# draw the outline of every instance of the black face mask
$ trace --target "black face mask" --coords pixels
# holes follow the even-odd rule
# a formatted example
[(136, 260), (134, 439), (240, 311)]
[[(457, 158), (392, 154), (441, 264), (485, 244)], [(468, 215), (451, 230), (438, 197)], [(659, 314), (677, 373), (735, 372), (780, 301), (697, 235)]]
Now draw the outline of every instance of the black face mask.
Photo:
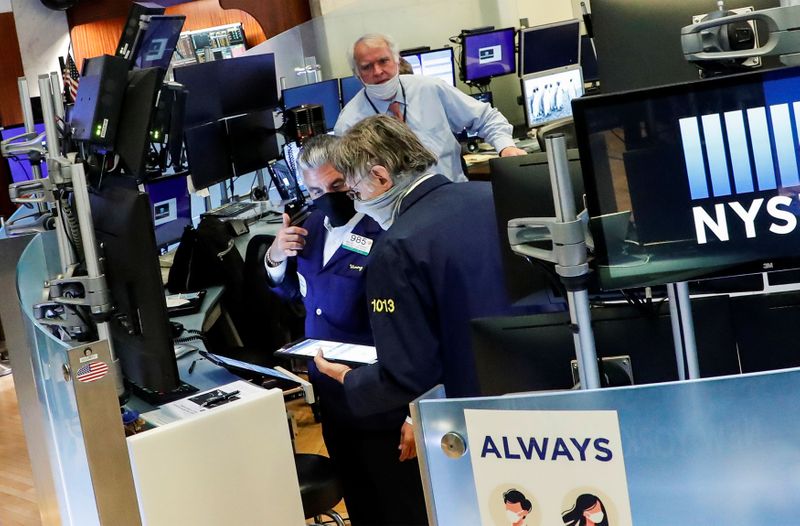
[(344, 225), (354, 216), (356, 212), (353, 201), (348, 197), (346, 192), (329, 192), (313, 200), (315, 206), (323, 212), (328, 218), (329, 222), (332, 227), (339, 227)]

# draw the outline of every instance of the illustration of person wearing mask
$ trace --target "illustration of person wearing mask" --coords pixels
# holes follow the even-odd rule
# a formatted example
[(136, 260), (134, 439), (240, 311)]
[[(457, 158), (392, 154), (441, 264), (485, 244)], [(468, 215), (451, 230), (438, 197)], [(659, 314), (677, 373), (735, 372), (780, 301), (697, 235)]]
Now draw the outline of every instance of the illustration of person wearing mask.
[(597, 496), (590, 494), (582, 494), (577, 497), (575, 506), (570, 510), (563, 513), (562, 518), (565, 526), (609, 526), (607, 514), (604, 506), (602, 502)]
[(509, 521), (511, 526), (523, 526), (528, 515), (532, 509), (532, 505), (531, 501), (527, 499), (523, 493), (515, 489), (510, 489), (503, 494), (506, 516)]

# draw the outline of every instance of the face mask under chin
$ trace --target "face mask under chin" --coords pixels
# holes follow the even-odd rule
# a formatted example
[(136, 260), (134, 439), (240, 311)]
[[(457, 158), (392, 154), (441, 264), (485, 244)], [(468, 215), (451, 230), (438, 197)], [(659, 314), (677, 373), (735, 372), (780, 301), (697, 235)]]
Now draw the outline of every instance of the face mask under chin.
[(399, 73), (386, 82), (379, 84), (365, 84), (365, 88), (367, 95), (371, 98), (381, 100), (389, 100), (395, 97), (399, 89), (400, 84)]

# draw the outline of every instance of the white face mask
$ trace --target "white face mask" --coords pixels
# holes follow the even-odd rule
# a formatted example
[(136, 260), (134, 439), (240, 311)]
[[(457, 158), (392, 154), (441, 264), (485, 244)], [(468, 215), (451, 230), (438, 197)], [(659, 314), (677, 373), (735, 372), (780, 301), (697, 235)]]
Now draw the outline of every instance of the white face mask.
[(514, 524), (521, 520), (523, 517), (519, 514), (510, 510), (507, 509), (505, 510), (507, 518), (513, 524)]
[(604, 518), (604, 514), (601, 510), (597, 512), (592, 514), (587, 515), (587, 519), (593, 523), (596, 524), (600, 523)]
[(400, 85), (399, 72), (395, 76), (383, 83), (379, 84), (365, 84), (365, 90), (367, 95), (371, 98), (381, 100), (391, 100), (396, 96)]

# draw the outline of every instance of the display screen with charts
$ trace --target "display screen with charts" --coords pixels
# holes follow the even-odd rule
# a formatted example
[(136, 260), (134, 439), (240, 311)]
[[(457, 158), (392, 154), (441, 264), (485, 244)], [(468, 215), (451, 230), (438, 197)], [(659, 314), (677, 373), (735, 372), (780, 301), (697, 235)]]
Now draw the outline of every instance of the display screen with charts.
[(276, 356), (292, 358), (314, 358), (321, 349), (326, 360), (352, 365), (366, 365), (376, 363), (377, 359), (376, 347), (372, 346), (361, 345), (313, 339), (306, 339), (288, 344), (275, 352)]
[(522, 91), (524, 99), (527, 124), (530, 129), (551, 122), (572, 117), (571, 99), (582, 96), (584, 92), (583, 82), (579, 66), (570, 66), (526, 76), (522, 78)]

